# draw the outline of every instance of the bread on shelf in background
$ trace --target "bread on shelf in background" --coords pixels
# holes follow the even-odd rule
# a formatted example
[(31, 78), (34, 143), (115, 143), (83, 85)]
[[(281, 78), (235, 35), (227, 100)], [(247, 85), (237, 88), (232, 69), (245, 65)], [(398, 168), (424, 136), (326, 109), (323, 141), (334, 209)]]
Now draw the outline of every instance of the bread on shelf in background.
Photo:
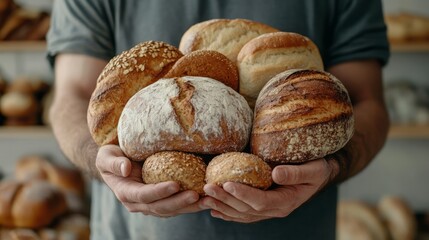
[(386, 14), (385, 19), (387, 27), (388, 38), (391, 43), (395, 43), (400, 44), (400, 43), (421, 42), (429, 42), (429, 17), (413, 13), (401, 12), (402, 13)]

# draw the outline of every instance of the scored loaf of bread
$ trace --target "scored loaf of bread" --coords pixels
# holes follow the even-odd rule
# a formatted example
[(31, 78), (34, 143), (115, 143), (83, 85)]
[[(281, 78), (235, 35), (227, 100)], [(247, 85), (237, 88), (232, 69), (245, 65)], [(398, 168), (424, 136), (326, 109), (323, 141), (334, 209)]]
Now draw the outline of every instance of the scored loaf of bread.
[(206, 165), (203, 160), (203, 159), (193, 154), (174, 151), (165, 151), (156, 153), (148, 157), (143, 164), (142, 171), (143, 182), (147, 184), (154, 184), (167, 181), (175, 181), (179, 183), (181, 191), (188, 190), (193, 190), (201, 195), (205, 194), (203, 188), (205, 184)]
[(221, 82), (237, 91), (239, 83), (238, 70), (234, 62), (230, 60), (225, 56), (217, 51), (205, 50), (197, 50), (186, 55), (181, 58), (174, 64), (172, 68), (164, 77), (165, 78), (179, 77), (186, 76), (196, 76), (212, 78)]
[(274, 164), (289, 163), (298, 163), (320, 158), (335, 152), (344, 146), (351, 137), (354, 131), (354, 121), (352, 105), (347, 91), (343, 84), (331, 74), (322, 71), (293, 69), (278, 74), (267, 83), (259, 94), (256, 104), (254, 122), (251, 137), (251, 152), (259, 156), (266, 161)]
[(118, 129), (119, 145), (126, 156), (135, 161), (140, 161), (157, 152), (170, 150), (206, 154), (218, 154), (233, 151), (241, 151), (247, 144), (250, 134), (252, 122), (252, 111), (243, 97), (231, 88), (213, 79), (201, 77), (188, 77), (162, 79), (136, 93), (127, 103), (119, 120)]
[(243, 152), (228, 152), (214, 157), (209, 163), (206, 170), (206, 182), (216, 184), (220, 186), (227, 182), (236, 182), (248, 185), (253, 187), (262, 189), (264, 190), (270, 187), (273, 182), (271, 175), (271, 167), (259, 157), (255, 155)]
[(179, 48), (185, 55), (193, 51), (202, 49), (218, 51), (228, 57), (231, 61), (236, 62), (236, 60), (238, 53), (245, 43), (254, 38), (262, 34), (272, 32), (277, 32), (278, 30), (265, 24), (245, 19), (214, 19), (202, 22), (201, 22), (190, 27), (183, 35), (180, 42)]
[(9, 180), (7, 181), (0, 182), (0, 225), (11, 227), (40, 228), (48, 225), (58, 217), (67, 211), (66, 201), (63, 194), (53, 185), (45, 181), (35, 181), (23, 183), (15, 181)]
[(252, 109), (261, 89), (272, 77), (286, 70), (293, 69), (307, 69), (324, 70), (323, 62), (317, 47), (310, 39), (300, 34), (289, 32), (276, 32), (264, 34), (251, 40), (244, 45), (240, 51), (237, 58), (237, 65), (239, 70), (240, 82), (240, 88), (239, 92), (247, 99)]
[(162, 77), (183, 54), (175, 47), (163, 42), (151, 41), (141, 43), (111, 59), (100, 75), (97, 81), (96, 87), (91, 97), (88, 108), (87, 119), (90, 132), (94, 140), (98, 145), (113, 144), (117, 144), (117, 132), (116, 128), (122, 110), (129, 98), (141, 89), (153, 83)]

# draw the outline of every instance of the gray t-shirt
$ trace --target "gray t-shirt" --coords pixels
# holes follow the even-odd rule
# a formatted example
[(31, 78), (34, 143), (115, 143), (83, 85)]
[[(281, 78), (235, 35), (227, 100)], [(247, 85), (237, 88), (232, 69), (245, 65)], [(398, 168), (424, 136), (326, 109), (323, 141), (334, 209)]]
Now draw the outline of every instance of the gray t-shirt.
[[(183, 33), (195, 23), (214, 18), (245, 18), (265, 23), (283, 31), (296, 32), (307, 36), (315, 42), (321, 53), (326, 67), (347, 61), (366, 59), (377, 59), (384, 65), (387, 61), (389, 52), (380, 0), (219, 0), (55, 0), (52, 25), (48, 35), (48, 57), (52, 62), (58, 53), (80, 53), (107, 60), (140, 42), (151, 40), (163, 41), (177, 46)], [(158, 240), (191, 239), (325, 239), (334, 239), (337, 196), (337, 186), (330, 187), (299, 208), (286, 218), (279, 218), (248, 224), (228, 222), (211, 217), (208, 211), (169, 218), (158, 218), (136, 213), (129, 213), (121, 204), (107, 186), (94, 180), (92, 187), (91, 237), (96, 240), (123, 239), (154, 239)]]

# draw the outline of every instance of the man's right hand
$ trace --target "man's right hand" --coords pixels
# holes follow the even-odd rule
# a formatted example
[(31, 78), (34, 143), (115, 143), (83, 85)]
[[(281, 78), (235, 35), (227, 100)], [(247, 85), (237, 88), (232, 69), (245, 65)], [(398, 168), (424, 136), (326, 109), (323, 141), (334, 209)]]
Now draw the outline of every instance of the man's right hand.
[(199, 196), (197, 192), (188, 190), (179, 192), (180, 185), (173, 181), (159, 183), (157, 184), (144, 184), (142, 178), (142, 162), (135, 162), (128, 159), (123, 153), (119, 146), (113, 145), (101, 146), (98, 152), (96, 160), (96, 166), (103, 180), (110, 188), (122, 204), (131, 212), (140, 212), (146, 215), (151, 215), (161, 217), (170, 217), (185, 213), (197, 212), (203, 210), (198, 204)]

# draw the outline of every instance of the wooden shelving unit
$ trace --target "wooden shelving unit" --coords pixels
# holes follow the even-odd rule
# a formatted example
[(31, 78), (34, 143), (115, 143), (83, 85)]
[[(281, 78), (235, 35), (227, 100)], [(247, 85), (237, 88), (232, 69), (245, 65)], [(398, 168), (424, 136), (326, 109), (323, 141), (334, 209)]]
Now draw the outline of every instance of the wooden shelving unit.
[(429, 139), (429, 124), (425, 124), (427, 125), (392, 125), (390, 130), (389, 133), (389, 138), (392, 139)]
[(0, 129), (0, 138), (3, 139), (14, 139), (21, 138), (32, 139), (49, 138), (53, 137), (53, 135), (52, 131), (49, 127), (45, 126), (33, 126), (17, 127), (13, 127), (1, 126)]
[(12, 52), (16, 52), (41, 51), (45, 51), (46, 49), (46, 42), (44, 41), (1, 41), (0, 44), (0, 52), (8, 52), (8, 51)]
[(393, 52), (408, 53), (425, 52), (429, 52), (429, 41), (425, 42), (414, 42), (396, 43), (392, 43), (391, 46), (391, 51)]

